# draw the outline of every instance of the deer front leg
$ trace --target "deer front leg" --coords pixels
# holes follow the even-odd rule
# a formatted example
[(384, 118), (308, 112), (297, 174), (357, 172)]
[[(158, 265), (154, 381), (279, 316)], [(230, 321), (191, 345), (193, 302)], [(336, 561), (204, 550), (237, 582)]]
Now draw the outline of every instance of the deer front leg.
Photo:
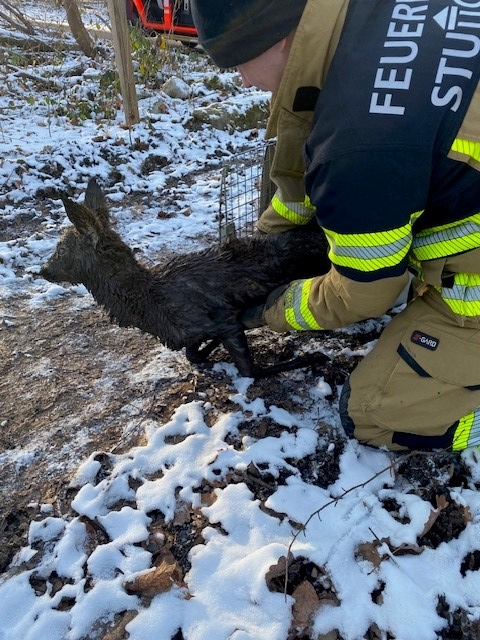
[(255, 377), (255, 369), (245, 333), (242, 325), (238, 325), (226, 336), (219, 338), (232, 358), (241, 376), (246, 377)]
[(239, 371), (240, 375), (247, 377), (254, 377), (255, 370), (245, 334), (242, 325), (238, 325), (231, 330), (228, 335), (213, 339), (202, 347), (203, 342), (188, 346), (185, 350), (185, 354), (190, 363), (199, 365), (206, 362), (210, 354), (222, 343), (225, 347)]

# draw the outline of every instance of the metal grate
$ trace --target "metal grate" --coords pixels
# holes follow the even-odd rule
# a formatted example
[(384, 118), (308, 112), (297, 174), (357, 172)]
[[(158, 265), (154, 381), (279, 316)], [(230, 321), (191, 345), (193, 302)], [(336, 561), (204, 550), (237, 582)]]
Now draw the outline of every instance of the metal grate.
[(222, 170), (219, 213), (219, 241), (232, 237), (244, 237), (254, 234), (257, 218), (267, 207), (274, 193), (275, 187), (270, 180), (270, 169), (275, 147), (274, 142), (267, 142), (245, 150), (235, 155)]

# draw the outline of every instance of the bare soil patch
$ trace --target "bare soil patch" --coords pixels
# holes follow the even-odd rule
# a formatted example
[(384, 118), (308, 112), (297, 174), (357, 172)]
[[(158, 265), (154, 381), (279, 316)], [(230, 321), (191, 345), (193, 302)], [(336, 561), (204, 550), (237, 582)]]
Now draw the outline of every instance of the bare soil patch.
[[(9, 300), (7, 319), (0, 326), (1, 339), (0, 348), (0, 453), (0, 531), (3, 535), (0, 545), (0, 571), (4, 569), (14, 551), (24, 542), (29, 521), (36, 510), (27, 506), (32, 503), (53, 503), (82, 459), (95, 450), (108, 451), (123, 439), (125, 422), (138, 414), (140, 420), (146, 393), (152, 392), (140, 383), (134, 383), (132, 376), (146, 363), (149, 353), (158, 346), (152, 338), (131, 330), (122, 330), (110, 324), (101, 310), (95, 307), (73, 311), (70, 299), (59, 300), (39, 309), (30, 309), (22, 299)], [(125, 439), (126, 446), (140, 442), (139, 432)]]

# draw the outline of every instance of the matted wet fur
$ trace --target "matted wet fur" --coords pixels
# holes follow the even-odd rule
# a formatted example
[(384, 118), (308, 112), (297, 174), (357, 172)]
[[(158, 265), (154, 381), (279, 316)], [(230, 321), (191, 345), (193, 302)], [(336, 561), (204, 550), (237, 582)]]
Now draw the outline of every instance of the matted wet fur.
[(112, 321), (123, 327), (136, 327), (155, 336), (166, 346), (175, 350), (185, 348), (188, 360), (198, 363), (206, 359), (216, 345), (223, 343), (242, 376), (254, 377), (262, 374), (253, 364), (244, 329), (239, 319), (242, 312), (250, 306), (264, 301), (272, 290), (293, 280), (326, 273), (330, 267), (325, 237), (319, 228), (299, 229), (279, 234), (229, 240), (202, 251), (174, 256), (166, 265), (148, 268), (137, 261), (132, 250), (111, 227), (105, 197), (93, 178), (88, 184), (84, 204), (77, 203), (66, 197), (62, 197), (67, 215), (73, 225), (65, 231), (54, 253), (41, 270), (41, 276), (52, 282), (82, 283), (90, 291), (97, 303), (107, 310)]

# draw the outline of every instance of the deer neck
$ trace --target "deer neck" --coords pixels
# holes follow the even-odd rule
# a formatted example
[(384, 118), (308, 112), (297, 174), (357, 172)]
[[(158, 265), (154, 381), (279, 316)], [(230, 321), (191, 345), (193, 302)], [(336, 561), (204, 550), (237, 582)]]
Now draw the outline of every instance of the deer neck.
[(106, 255), (85, 284), (99, 305), (103, 306), (109, 314), (111, 319), (121, 326), (135, 326), (143, 329), (147, 312), (148, 296), (152, 277), (150, 271), (136, 261), (133, 253), (129, 249), (128, 254), (110, 256)]

